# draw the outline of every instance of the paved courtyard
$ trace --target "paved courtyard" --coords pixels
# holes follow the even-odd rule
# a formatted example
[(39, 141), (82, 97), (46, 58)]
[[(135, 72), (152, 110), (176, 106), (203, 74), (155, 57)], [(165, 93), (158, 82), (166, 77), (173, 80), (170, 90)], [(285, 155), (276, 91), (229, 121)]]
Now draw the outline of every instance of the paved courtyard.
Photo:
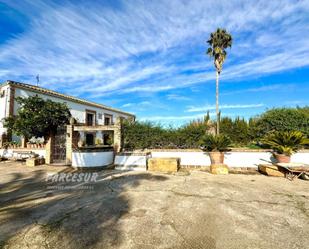
[(75, 248), (115, 248), (120, 249), (159, 248), (217, 248), (221, 249), (262, 248), (309, 248), (309, 182), (300, 180), (291, 182), (283, 178), (276, 178), (259, 175), (239, 175), (215, 176), (202, 171), (181, 172), (174, 174), (153, 174), (142, 172), (99, 171), (96, 183), (54, 183), (46, 181), (47, 173), (64, 172), (72, 172), (69, 168), (44, 166), (30, 168), (20, 163), (0, 162), (0, 248)]

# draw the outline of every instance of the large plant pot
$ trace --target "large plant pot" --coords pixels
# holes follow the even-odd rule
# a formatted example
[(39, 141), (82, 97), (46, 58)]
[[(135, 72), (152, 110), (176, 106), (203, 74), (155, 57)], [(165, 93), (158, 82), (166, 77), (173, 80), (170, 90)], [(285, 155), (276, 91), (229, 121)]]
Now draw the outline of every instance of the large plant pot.
[(229, 171), (227, 165), (224, 164), (224, 153), (222, 152), (209, 152), (210, 160), (211, 160), (210, 171), (213, 174), (224, 175), (229, 173)]
[(209, 152), (210, 160), (211, 160), (211, 164), (223, 164), (224, 162), (224, 153), (222, 152)]
[(277, 163), (290, 163), (291, 159), (291, 157), (284, 154), (280, 154), (274, 153), (274, 155), (275, 159), (279, 162)]

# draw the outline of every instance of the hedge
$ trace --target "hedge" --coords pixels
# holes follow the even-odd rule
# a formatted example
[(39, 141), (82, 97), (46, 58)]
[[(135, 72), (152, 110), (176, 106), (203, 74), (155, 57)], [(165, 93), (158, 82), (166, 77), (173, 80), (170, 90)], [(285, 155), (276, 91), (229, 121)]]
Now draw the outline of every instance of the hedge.
[[(248, 120), (238, 117), (234, 119), (227, 117), (223, 117), (220, 121), (220, 133), (229, 136), (232, 142), (234, 147), (243, 146), (248, 146), (251, 144), (258, 144), (259, 140), (268, 133), (275, 131), (300, 131), (309, 136), (309, 107), (299, 108), (277, 108), (271, 109), (254, 118)], [(160, 125), (149, 122), (125, 122), (123, 125), (123, 141), (125, 150), (139, 149), (170, 148), (199, 148), (202, 136), (210, 130), (215, 122), (209, 122), (209, 116), (205, 116), (205, 119), (193, 121), (188, 124), (178, 128), (166, 128)]]

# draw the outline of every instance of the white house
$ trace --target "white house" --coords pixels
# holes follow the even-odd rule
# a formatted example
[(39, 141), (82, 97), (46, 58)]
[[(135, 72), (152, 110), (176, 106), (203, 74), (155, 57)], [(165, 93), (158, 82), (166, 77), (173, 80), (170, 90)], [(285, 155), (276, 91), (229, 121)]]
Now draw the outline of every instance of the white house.
[(0, 85), (0, 137), (2, 141), (3, 136), (8, 131), (3, 126), (2, 119), (9, 116), (16, 114), (19, 107), (15, 100), (16, 97), (27, 97), (37, 95), (44, 99), (49, 99), (53, 101), (66, 103), (70, 110), (72, 116), (76, 119), (78, 123), (91, 126), (100, 125), (110, 125), (114, 123), (118, 117), (125, 119), (135, 119), (135, 115), (108, 106), (63, 94), (37, 86), (13, 81), (7, 81)]

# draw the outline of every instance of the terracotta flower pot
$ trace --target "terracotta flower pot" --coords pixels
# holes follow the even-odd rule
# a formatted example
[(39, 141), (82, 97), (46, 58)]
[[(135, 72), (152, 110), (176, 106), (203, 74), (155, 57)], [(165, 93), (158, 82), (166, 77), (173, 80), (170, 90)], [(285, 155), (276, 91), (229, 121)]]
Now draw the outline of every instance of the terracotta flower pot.
[(224, 153), (222, 152), (209, 152), (210, 160), (211, 160), (211, 164), (223, 164), (224, 162)]
[(275, 159), (279, 162), (277, 163), (290, 163), (291, 157), (284, 154), (280, 154), (274, 153), (274, 155)]
[(227, 165), (224, 164), (224, 153), (222, 152), (209, 152), (210, 160), (211, 160), (210, 171), (212, 174), (221, 175), (225, 175), (229, 173), (229, 169), (228, 169)]

